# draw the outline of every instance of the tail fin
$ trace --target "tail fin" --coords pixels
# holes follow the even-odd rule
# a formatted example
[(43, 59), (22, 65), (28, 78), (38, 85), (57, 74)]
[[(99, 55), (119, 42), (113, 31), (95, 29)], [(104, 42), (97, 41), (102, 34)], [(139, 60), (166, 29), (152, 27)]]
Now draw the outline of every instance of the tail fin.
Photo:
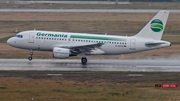
[(162, 35), (164, 31), (168, 16), (169, 16), (169, 11), (163, 10), (162, 10), (158, 12), (151, 21), (149, 21), (147, 25), (137, 34), (136, 33), (135, 37), (150, 38), (157, 40), (161, 40), (162, 36)]

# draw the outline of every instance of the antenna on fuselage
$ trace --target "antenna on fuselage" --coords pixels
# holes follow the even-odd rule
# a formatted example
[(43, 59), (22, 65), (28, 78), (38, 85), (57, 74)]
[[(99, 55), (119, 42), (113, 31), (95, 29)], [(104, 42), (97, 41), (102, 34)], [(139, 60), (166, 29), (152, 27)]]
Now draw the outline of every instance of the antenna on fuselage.
[(36, 29), (33, 30), (36, 31)]
[(107, 35), (107, 33), (104, 34)]

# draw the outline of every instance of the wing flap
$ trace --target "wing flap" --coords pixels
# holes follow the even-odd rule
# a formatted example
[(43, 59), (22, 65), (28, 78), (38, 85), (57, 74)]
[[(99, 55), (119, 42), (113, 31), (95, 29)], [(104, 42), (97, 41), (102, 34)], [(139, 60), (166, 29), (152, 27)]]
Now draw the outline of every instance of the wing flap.
[(72, 46), (69, 48), (88, 48), (86, 47), (91, 48), (99, 47), (103, 45), (103, 43), (95, 43), (97, 44), (92, 44), (82, 45)]

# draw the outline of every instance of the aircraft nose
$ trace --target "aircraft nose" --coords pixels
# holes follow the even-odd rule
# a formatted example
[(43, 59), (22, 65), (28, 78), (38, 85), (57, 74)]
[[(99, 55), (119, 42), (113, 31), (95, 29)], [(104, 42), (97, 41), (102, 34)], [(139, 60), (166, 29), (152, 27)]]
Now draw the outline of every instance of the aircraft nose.
[(13, 42), (12, 38), (10, 38), (7, 40), (7, 44), (8, 44), (12, 46), (13, 44)]
[(10, 44), (10, 37), (7, 41), (8, 44)]

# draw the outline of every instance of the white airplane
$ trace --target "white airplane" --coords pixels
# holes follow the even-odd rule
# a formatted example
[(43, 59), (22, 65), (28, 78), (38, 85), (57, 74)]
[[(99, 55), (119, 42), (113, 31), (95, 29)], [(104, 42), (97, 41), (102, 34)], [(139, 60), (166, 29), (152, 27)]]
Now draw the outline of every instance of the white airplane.
[(129, 37), (125, 36), (103, 35), (81, 33), (60, 32), (46, 31), (35, 30), (25, 31), (24, 31), (17, 34), (13, 37), (7, 40), (7, 43), (12, 46), (17, 48), (26, 49), (30, 50), (30, 55), (28, 58), (31, 62), (33, 53), (34, 50), (41, 51), (52, 51), (54, 59), (55, 58), (68, 58), (72, 56), (77, 56), (79, 53), (82, 57), (81, 60), (82, 64), (86, 64), (87, 63), (87, 59), (85, 55), (89, 54), (90, 55), (95, 55), (99, 54), (106, 55), (114, 55), (132, 53), (150, 50), (157, 49), (169, 46), (171, 46), (171, 43), (166, 41), (161, 40), (165, 27), (169, 13), (169, 11), (163, 10), (161, 10), (155, 15), (153, 19), (149, 21), (147, 25), (137, 34)]

